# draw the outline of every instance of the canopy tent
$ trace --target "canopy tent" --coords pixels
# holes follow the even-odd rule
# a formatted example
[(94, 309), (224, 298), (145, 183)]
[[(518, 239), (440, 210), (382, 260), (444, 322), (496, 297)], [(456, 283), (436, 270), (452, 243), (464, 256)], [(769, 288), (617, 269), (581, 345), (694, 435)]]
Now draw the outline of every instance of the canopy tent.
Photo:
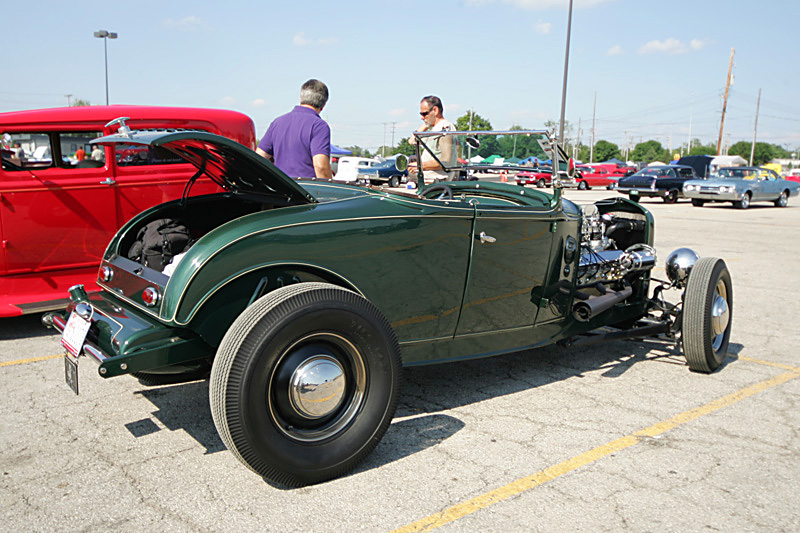
[(338, 147), (338, 146), (331, 144), (330, 147), (330, 155), (333, 156), (339, 156), (352, 155), (352, 151)]
[(483, 157), (478, 155), (474, 156), (469, 159), (469, 162), (474, 164), (479, 163), (480, 163), (483, 161)]
[(504, 158), (498, 155), (494, 154), (484, 159), (483, 159), (482, 163), (486, 164), (497, 165), (502, 165), (504, 161)]
[(723, 156), (715, 156), (710, 162), (709, 166), (711, 171), (714, 172), (718, 169), (723, 167), (734, 166), (744, 166), (748, 164), (748, 161), (742, 157), (737, 155), (729, 155)]
[(504, 163), (510, 165), (516, 165), (520, 164), (522, 160), (516, 157), (513, 157), (505, 159)]

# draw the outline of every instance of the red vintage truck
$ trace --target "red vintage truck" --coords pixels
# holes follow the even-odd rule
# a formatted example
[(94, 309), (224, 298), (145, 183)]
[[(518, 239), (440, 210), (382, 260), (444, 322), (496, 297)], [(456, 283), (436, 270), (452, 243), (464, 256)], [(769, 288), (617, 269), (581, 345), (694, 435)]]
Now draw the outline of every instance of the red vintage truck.
[[(174, 156), (138, 146), (98, 147), (89, 143), (92, 139), (117, 132), (124, 125), (136, 129), (199, 129), (228, 137), (254, 150), (256, 143), (254, 124), (248, 116), (234, 111), (212, 109), (141, 106), (86, 106), (0, 113), (0, 130), (2, 165), (0, 172), (0, 318), (57, 309), (65, 305), (68, 287), (82, 282), (90, 292), (94, 289), (97, 269), (106, 246), (117, 229), (132, 216), (152, 206), (181, 197), (188, 178), (197, 171), (192, 165)], [(191, 188), (192, 195), (216, 192), (220, 189), (209, 178), (200, 178)]]

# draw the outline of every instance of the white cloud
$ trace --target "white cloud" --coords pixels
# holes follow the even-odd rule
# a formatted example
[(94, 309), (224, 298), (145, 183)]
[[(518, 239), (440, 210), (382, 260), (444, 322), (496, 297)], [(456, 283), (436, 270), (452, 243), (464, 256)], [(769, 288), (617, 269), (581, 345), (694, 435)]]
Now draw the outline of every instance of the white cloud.
[(533, 26), (535, 32), (541, 34), (545, 35), (550, 33), (552, 29), (552, 24), (548, 22), (543, 22), (542, 20), (538, 20)]
[(391, 116), (401, 116), (405, 114), (406, 112), (407, 111), (403, 108), (395, 108), (391, 110), (387, 113)]
[(293, 38), (293, 44), (297, 46), (316, 46), (314, 45), (325, 46), (339, 43), (337, 38), (326, 38), (310, 39), (305, 36), (305, 32), (298, 32)]
[(162, 20), (162, 25), (168, 28), (192, 31), (204, 29), (208, 26), (205, 23), (201, 18), (191, 15), (178, 20), (168, 19)]
[(697, 51), (702, 49), (705, 48), (708, 44), (707, 42), (697, 39), (693, 39), (690, 41), (690, 45), (691, 49)]
[(612, 47), (606, 52), (606, 55), (610, 56), (614, 56), (619, 55), (623, 53), (623, 49), (620, 45), (616, 45)]
[(224, 106), (231, 106), (235, 104), (236, 103), (236, 99), (230, 96), (226, 96), (221, 99), (221, 104)]
[(256, 107), (261, 107), (265, 105), (265, 100), (261, 98), (256, 98), (258, 99), (253, 100), (252, 105)]
[(679, 40), (672, 38), (668, 38), (663, 41), (655, 40), (648, 42), (639, 49), (639, 54), (659, 53), (678, 54), (687, 53), (687, 47)]

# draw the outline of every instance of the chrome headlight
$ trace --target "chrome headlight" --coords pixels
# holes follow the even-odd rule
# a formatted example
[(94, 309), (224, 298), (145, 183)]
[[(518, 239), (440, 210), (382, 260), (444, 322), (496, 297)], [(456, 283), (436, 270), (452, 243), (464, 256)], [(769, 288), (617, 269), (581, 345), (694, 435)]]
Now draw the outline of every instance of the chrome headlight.
[(684, 190), (687, 191), (694, 191), (699, 189), (699, 187), (697, 185), (687, 184), (684, 186)]
[(733, 186), (721, 186), (720, 188), (720, 192), (723, 193), (734, 193), (735, 191), (735, 187)]
[(700, 258), (698, 254), (689, 248), (679, 248), (671, 253), (666, 260), (666, 273), (671, 282), (678, 287), (684, 286), (692, 268)]

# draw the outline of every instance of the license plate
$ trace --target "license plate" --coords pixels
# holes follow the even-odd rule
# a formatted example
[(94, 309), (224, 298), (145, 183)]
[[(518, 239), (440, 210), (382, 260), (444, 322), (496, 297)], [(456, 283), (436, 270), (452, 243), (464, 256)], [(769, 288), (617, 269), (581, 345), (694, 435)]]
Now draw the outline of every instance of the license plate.
[(62, 334), (61, 343), (73, 356), (78, 357), (82, 349), (83, 345), (91, 324), (90, 321), (85, 319), (73, 311), (69, 318)]
[(64, 354), (65, 372), (65, 380), (68, 385), (77, 396), (79, 394), (78, 385), (78, 364), (77, 359), (75, 359), (69, 354)]

